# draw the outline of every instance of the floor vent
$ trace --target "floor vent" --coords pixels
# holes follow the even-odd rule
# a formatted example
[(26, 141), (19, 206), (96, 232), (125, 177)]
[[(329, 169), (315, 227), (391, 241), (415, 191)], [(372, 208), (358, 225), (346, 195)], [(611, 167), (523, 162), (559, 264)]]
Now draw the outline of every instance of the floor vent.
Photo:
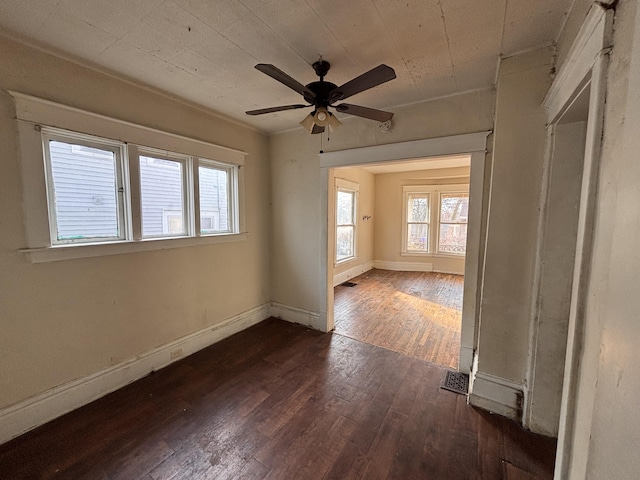
[(457, 371), (447, 370), (441, 388), (447, 390), (460, 394), (466, 395), (468, 393), (469, 377), (468, 375)]
[(353, 287), (357, 285), (358, 284), (350, 281), (346, 281), (342, 283), (341, 282), (340, 286)]

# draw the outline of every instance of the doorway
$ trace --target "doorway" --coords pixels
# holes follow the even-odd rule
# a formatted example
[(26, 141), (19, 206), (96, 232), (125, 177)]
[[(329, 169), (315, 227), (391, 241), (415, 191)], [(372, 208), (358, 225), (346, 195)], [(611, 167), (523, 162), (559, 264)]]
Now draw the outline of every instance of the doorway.
[[(334, 214), (335, 202), (333, 192), (334, 178), (333, 169), (339, 167), (378, 166), (386, 162), (405, 162), (428, 158), (461, 155), (468, 155), (471, 159), (469, 178), (469, 222), (467, 228), (467, 250), (464, 262), (464, 289), (460, 333), (459, 363), (458, 369), (466, 374), (470, 372), (477, 335), (477, 309), (479, 290), (479, 281), (483, 259), (482, 231), (485, 227), (486, 211), (486, 203), (484, 197), (485, 157), (487, 137), (490, 131), (471, 134), (362, 148), (335, 152), (325, 153), (320, 156), (321, 177), (323, 181), (321, 211), (327, 222), (321, 233), (321, 296), (326, 300), (325, 324), (326, 331), (334, 330), (334, 272), (335, 246), (329, 234), (334, 226)], [(397, 231), (399, 236), (402, 228), (399, 224)]]
[(334, 312), (335, 333), (457, 370), (459, 357), (465, 257), (469, 208), (470, 155), (455, 155), (402, 162), (389, 162), (331, 169), (330, 178), (335, 186), (329, 213), (335, 219), (330, 224), (328, 241), (333, 244)]
[[(612, 40), (613, 12), (593, 5), (544, 101), (548, 118), (548, 150), (542, 221), (543, 231), (538, 247), (537, 284), (535, 295), (538, 307), (534, 319), (532, 335), (532, 353), (527, 381), (532, 386), (525, 401), (523, 416), (527, 427), (543, 419), (558, 431), (555, 478), (582, 478), (586, 476), (593, 406), (598, 368), (599, 337), (590, 333), (586, 325), (589, 280), (603, 124), (609, 48)], [(565, 358), (562, 372), (547, 371), (544, 359)], [(570, 258), (557, 261), (562, 250)], [(552, 331), (556, 326), (562, 326), (564, 332)], [(565, 293), (558, 297), (558, 284)]]

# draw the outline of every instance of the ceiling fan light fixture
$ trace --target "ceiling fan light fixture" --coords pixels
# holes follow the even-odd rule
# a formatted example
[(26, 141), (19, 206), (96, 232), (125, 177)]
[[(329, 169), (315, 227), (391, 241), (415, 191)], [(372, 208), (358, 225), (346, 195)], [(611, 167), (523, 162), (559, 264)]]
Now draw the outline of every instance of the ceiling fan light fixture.
[(300, 123), (303, 127), (309, 133), (311, 133), (315, 124), (314, 120), (314, 116), (313, 113), (309, 113)]
[(333, 132), (334, 131), (342, 125), (342, 121), (341, 123), (333, 114), (329, 112), (330, 119), (328, 125), (329, 129)]
[(330, 123), (331, 119), (331, 115), (325, 107), (318, 107), (315, 112), (314, 119), (315, 124), (322, 127), (326, 126)]

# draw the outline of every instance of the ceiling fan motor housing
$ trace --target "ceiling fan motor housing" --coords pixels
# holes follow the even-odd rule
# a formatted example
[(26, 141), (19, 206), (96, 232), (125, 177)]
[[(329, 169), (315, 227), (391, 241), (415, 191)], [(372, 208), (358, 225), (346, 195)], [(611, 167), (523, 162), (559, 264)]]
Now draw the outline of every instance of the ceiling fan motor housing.
[(303, 95), (305, 100), (316, 107), (325, 107), (329, 106), (330, 102), (329, 94), (338, 86), (330, 82), (321, 81), (310, 82), (309, 84), (305, 86), (315, 94), (315, 98), (312, 98), (310, 95), (306, 94)]

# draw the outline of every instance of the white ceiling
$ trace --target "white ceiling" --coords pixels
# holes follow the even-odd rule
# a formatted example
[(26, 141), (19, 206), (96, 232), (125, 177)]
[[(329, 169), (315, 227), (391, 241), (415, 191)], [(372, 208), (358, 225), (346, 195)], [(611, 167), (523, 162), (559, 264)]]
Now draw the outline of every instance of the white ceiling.
[(381, 174), (405, 172), (439, 169), (459, 167), (470, 167), (470, 155), (451, 155), (453, 156), (433, 157), (407, 161), (391, 162), (385, 162), (369, 165), (359, 165), (358, 167), (374, 174)]
[(318, 80), (310, 65), (321, 55), (333, 65), (326, 80), (339, 85), (383, 62), (395, 68), (397, 79), (350, 98), (349, 102), (392, 111), (394, 107), (465, 91), (490, 87), (494, 81), (498, 57), (555, 41), (573, 0), (1, 0), (0, 5), (0, 32), (29, 40), (221, 113), (267, 132), (276, 132), (295, 127), (307, 112), (300, 110), (250, 117), (243, 114), (247, 110), (301, 102), (299, 95), (253, 68), (256, 63), (272, 63), (304, 84)]

